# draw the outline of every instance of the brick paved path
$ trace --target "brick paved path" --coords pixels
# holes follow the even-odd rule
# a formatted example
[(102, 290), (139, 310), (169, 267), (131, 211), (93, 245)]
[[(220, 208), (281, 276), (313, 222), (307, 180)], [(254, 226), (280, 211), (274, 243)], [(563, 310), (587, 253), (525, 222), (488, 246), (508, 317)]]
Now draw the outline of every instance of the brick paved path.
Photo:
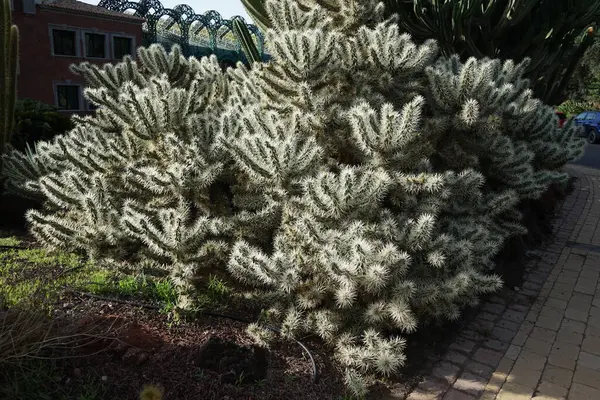
[(465, 330), (443, 358), (437, 361), (432, 371), (407, 398), (407, 400), (560, 400), (600, 400), (600, 225), (600, 171), (577, 166), (568, 166), (569, 172), (578, 178), (574, 192), (566, 199), (556, 220), (554, 240), (527, 266), (524, 284), (518, 292), (507, 290), (489, 300), (475, 319)]

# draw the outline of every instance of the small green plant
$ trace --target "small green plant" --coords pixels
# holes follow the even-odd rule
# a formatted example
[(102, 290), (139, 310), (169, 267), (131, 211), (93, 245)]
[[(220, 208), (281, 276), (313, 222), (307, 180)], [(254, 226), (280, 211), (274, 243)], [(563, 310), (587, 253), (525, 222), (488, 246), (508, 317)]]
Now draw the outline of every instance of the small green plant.
[(194, 375), (194, 376), (197, 380), (201, 380), (205, 379), (205, 374), (203, 369), (200, 368), (199, 367)]
[(163, 396), (163, 389), (155, 385), (145, 385), (140, 393), (140, 400), (161, 400)]
[(235, 384), (237, 386), (241, 386), (243, 384), (246, 377), (243, 371), (237, 376)]
[(14, 237), (7, 237), (3, 238), (0, 238), (0, 246), (4, 246), (8, 247), (13, 246), (19, 246), (21, 245), (21, 241)]
[(228, 294), (229, 290), (226, 285), (224, 281), (213, 275), (210, 275), (207, 289), (209, 295), (216, 301), (220, 300)]

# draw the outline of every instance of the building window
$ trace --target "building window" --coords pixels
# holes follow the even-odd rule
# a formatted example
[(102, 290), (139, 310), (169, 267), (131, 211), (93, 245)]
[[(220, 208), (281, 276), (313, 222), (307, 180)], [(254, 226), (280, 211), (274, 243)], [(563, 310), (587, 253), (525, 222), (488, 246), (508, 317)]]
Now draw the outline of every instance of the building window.
[(113, 58), (115, 59), (122, 60), (125, 55), (133, 55), (133, 42), (132, 38), (115, 36), (113, 38)]
[(56, 85), (57, 102), (57, 106), (59, 110), (80, 110), (80, 87), (77, 85)]
[(52, 31), (53, 49), (54, 55), (75, 56), (77, 55), (76, 40), (76, 31), (67, 30), (53, 29)]
[(89, 111), (94, 111), (98, 109), (98, 106), (95, 104), (89, 101), (87, 103), (87, 107)]
[(86, 57), (93, 58), (106, 58), (106, 36), (103, 34), (89, 33), (85, 33), (85, 41)]

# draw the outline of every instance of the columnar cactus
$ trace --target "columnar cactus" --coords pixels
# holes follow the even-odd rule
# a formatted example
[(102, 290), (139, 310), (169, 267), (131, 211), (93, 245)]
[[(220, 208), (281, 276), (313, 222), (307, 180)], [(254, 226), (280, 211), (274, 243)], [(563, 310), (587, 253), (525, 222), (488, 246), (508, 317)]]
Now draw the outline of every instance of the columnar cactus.
[[(16, 98), (16, 81), (18, 57), (18, 45), (19, 33), (16, 25), (12, 25), (10, 4), (10, 0), (3, 0), (2, 7), (0, 7), (0, 114), (0, 156), (5, 153), (9, 144), (14, 125), (14, 114)], [(4, 185), (2, 156), (0, 159), (0, 193), (3, 191)]]

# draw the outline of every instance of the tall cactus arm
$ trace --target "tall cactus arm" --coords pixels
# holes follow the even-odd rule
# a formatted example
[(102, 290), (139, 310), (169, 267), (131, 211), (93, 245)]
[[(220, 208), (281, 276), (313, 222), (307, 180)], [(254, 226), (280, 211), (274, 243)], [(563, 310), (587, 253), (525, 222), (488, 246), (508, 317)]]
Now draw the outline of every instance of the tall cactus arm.
[(9, 145), (14, 125), (14, 114), (16, 99), (16, 87), (17, 81), (16, 77), (17, 73), (19, 32), (17, 26), (13, 25), (11, 19), (10, 0), (3, 0), (0, 9), (0, 196), (3, 192), (5, 187), (4, 183), (3, 164), (3, 160), (2, 155), (6, 153)]
[(8, 79), (8, 57), (10, 44), (11, 22), (10, 5), (8, 0), (3, 0), (0, 10), (0, 95), (0, 156), (5, 153), (8, 140), (7, 140), (9, 133), (7, 130), (8, 126), (7, 119), (7, 101)]
[(265, 33), (271, 26), (265, 5), (265, 0), (241, 0), (244, 7), (253, 20), (256, 26)]
[(9, 144), (11, 135), (13, 132), (15, 123), (14, 118), (15, 107), (17, 96), (17, 75), (19, 51), (18, 43), (19, 41), (19, 32), (17, 26), (13, 25), (10, 32), (10, 40), (9, 51), (8, 68), (7, 103), (6, 101), (7, 117), (7, 131)]
[(261, 62), (262, 60), (259, 52), (246, 25), (243, 21), (239, 19), (235, 19), (233, 22), (233, 30), (237, 38), (241, 45), (243, 51), (247, 59), (251, 64), (255, 62)]

